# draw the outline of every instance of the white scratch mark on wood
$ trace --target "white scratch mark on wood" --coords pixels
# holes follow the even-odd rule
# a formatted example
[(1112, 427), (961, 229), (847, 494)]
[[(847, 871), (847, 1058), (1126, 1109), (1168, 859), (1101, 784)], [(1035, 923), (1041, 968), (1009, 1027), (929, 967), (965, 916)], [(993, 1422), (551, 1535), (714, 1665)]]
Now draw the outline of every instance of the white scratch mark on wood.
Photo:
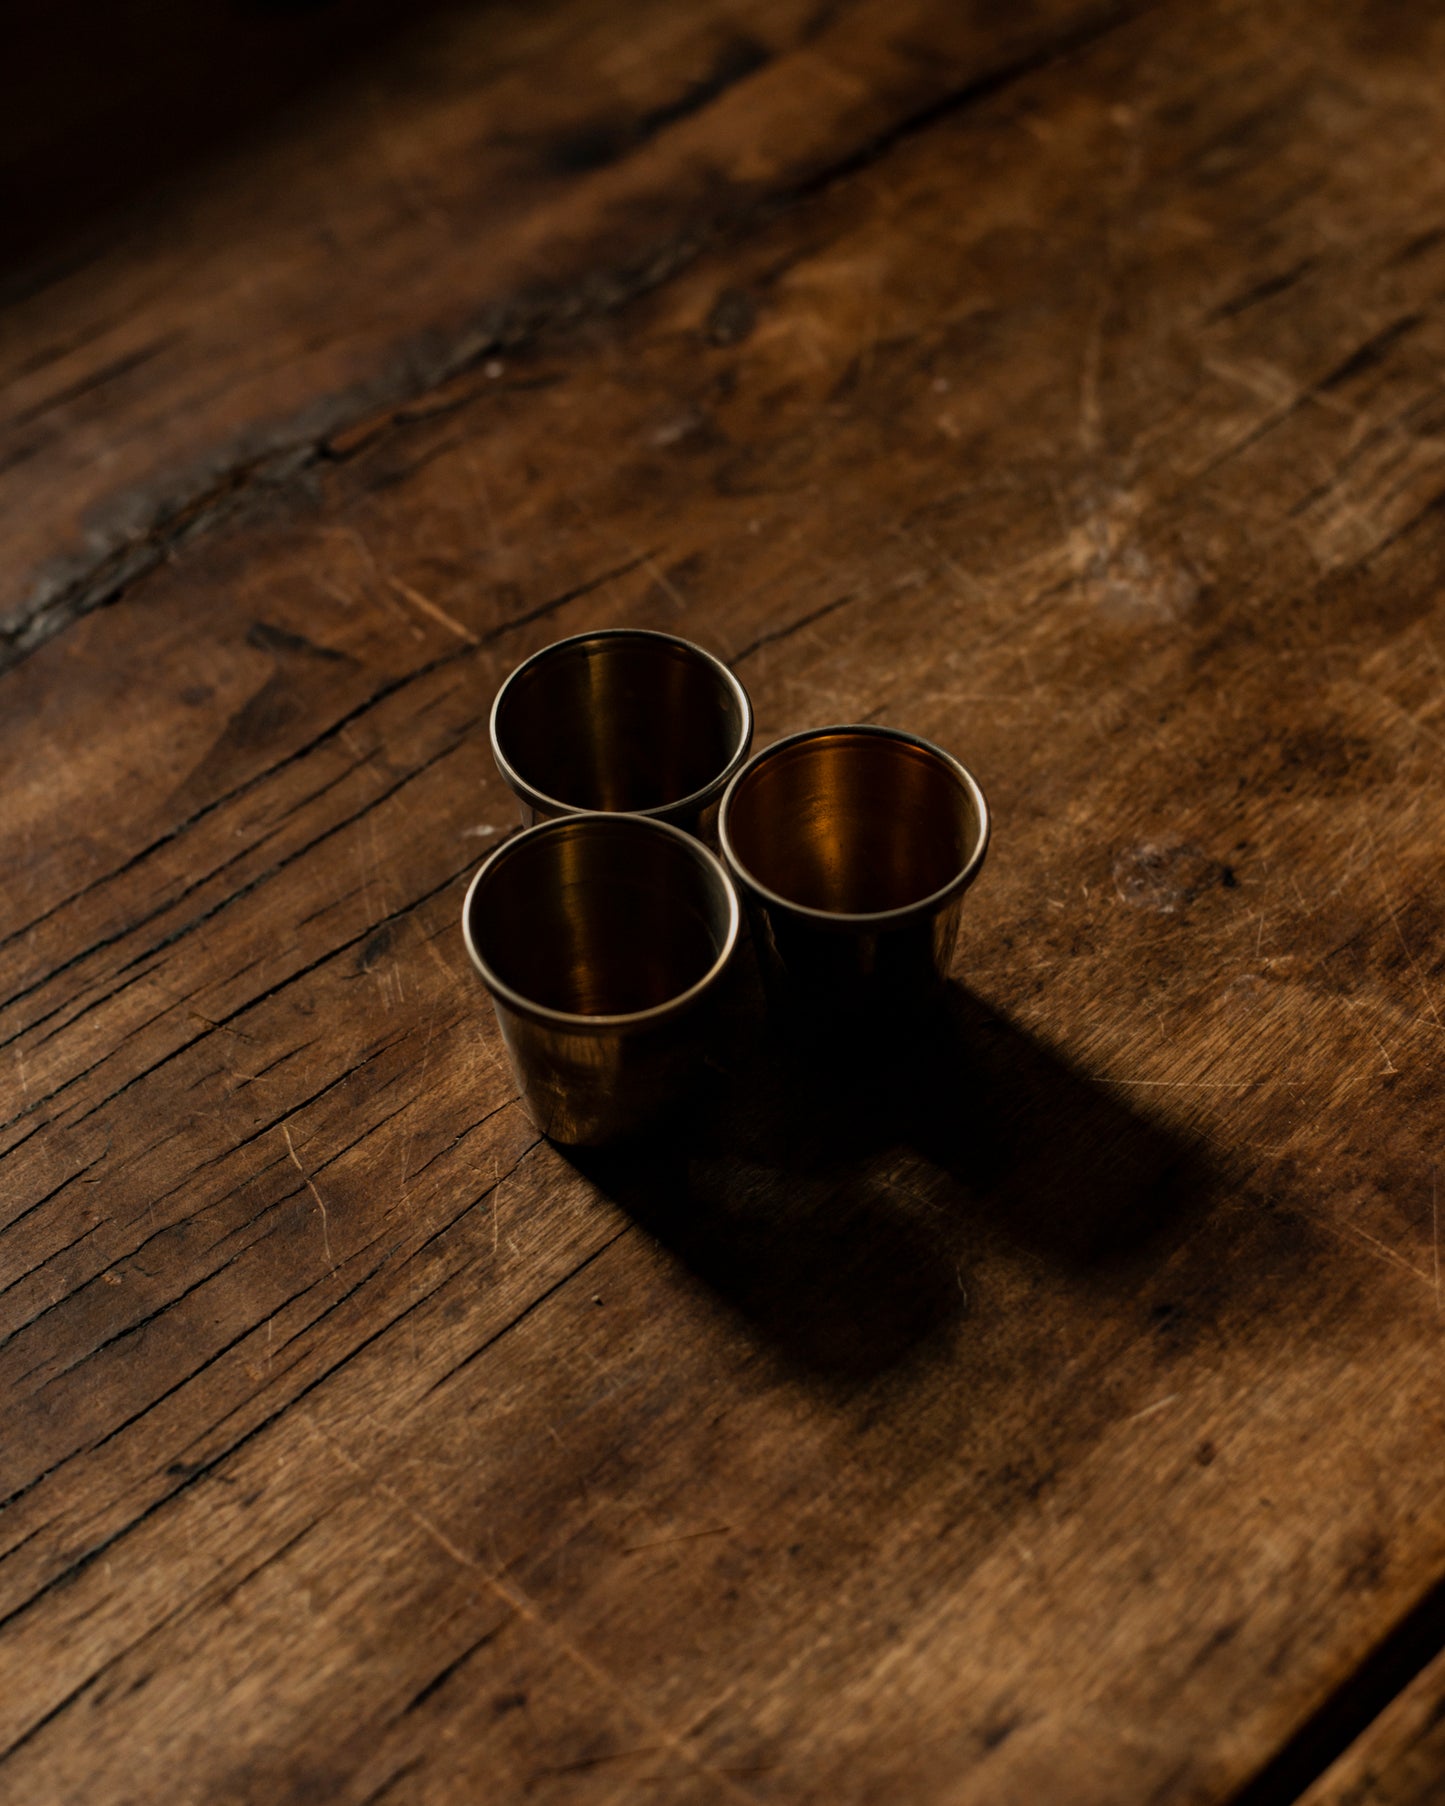
[(451, 984), (458, 982), (458, 975), (454, 968), (446, 961), (432, 939), (428, 938), (423, 943), (427, 951)]
[(1171, 1081), (1126, 1078), (1115, 1075), (1103, 1075), (1103, 1082), (1112, 1084), (1151, 1088), (1244, 1090), (1265, 1083), (1263, 1079), (1252, 1078), (1228, 1081), (1213, 1081), (1193, 1080)]
[(1395, 1250), (1352, 1223), (1346, 1226), (1355, 1235), (1379, 1251), (1384, 1258), (1413, 1275), (1426, 1285), (1431, 1285), (1431, 1277)]
[(1033, 1552), (1026, 1546), (1014, 1530), (1009, 1529), (1007, 1533), (1010, 1542), (1023, 1563), (1030, 1569), (1037, 1569), (1037, 1559)]
[(646, 569), (679, 609), (686, 609), (687, 604), (686, 600), (651, 554), (641, 554), (640, 561), (642, 568)]
[[(412, 636), (420, 641), (425, 637), (422, 629), (388, 592), (388, 586), (383, 580), (371, 548), (361, 533), (353, 526), (329, 526), (321, 530), (324, 538), (339, 539), (354, 547), (364, 565), (369, 578), (369, 589), (393, 615), (402, 621)], [(351, 606), (351, 598), (342, 598)]]
[(727, 1778), (726, 1772), (708, 1765), (687, 1746), (687, 1740), (655, 1719), (645, 1706), (639, 1704), (607, 1669), (600, 1666), (565, 1634), (513, 1580), (503, 1578), (456, 1543), (443, 1527), (421, 1512), (405, 1495), (379, 1476), (369, 1472), (304, 1410), (293, 1407), (307, 1429), (355, 1476), (367, 1490), (416, 1527), (459, 1566), (473, 1574), (519, 1618), (528, 1623), (538, 1635), (587, 1674), (593, 1683), (617, 1700), (645, 1730), (659, 1739), (659, 1743), (695, 1772), (716, 1782), (724, 1794), (742, 1806), (757, 1806), (754, 1796)]
[[(435, 1032), (440, 1010), (433, 1011), (425, 1039), (415, 1099), (418, 1103), (423, 1100), (430, 1049)], [(417, 1125), (414, 1121), (405, 1146), (401, 1163), (401, 1180), (403, 1199), (405, 1199), (408, 1184), (407, 1171), (417, 1132)]]
[(388, 580), (394, 589), (405, 599), (469, 645), (476, 646), (480, 643), (477, 635), (420, 592), (396, 576), (390, 576)]
[(324, 1255), (330, 1271), (334, 1274), (337, 1270), (329, 1243), (329, 1221), (327, 1209), (314, 1180), (307, 1174), (296, 1153), (288, 1125), (283, 1123), (281, 1127), (292, 1162), (301, 1174), (319, 1209), (322, 1222)]
[(626, 1546), (621, 1552), (626, 1555), (709, 1537), (731, 1533), (732, 1525), (720, 1525), (662, 1537)]
[(1378, 852), (1373, 833), (1367, 823), (1364, 831), (1370, 842), (1372, 871), (1380, 891), (1382, 903), (1398, 938), (1403, 952), (1419, 987), (1423, 1002), (1438, 1028), (1444, 1026), (1424, 976), (1405, 938), (1379, 869)]
[[(1385, 1061), (1384, 1075), (1395, 1074), (1399, 1071), (1381, 1037), (1368, 1021), (1364, 1019), (1364, 1027), (1377, 1046)], [(1360, 1006), (1352, 999), (1342, 997), (1338, 1000), (1354, 1013)]]
[[(478, 500), (481, 513), (486, 522), (490, 552), (494, 563), (500, 560), (504, 549), (488, 485), (477, 463), (473, 450), (469, 446), (463, 453), (462, 463), (467, 472)], [(503, 373), (503, 366), (493, 359), (484, 368), (484, 373), (491, 381), (500, 378)]]

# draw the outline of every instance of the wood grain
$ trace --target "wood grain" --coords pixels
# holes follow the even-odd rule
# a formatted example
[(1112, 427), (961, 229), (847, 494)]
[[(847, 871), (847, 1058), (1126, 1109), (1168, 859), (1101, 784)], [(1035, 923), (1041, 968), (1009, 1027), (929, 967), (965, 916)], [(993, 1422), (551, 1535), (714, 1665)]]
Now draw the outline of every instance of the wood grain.
[[(820, 144), (775, 160), (731, 222), (605, 304), (534, 317), (515, 341), (413, 372), (397, 404), (378, 335), (353, 342), (347, 426), (137, 567), (105, 610), (64, 609), (0, 683), (7, 886), (0, 946), (4, 1231), (0, 1774), (22, 1800), (1227, 1802), (1267, 1773), (1445, 1573), (1439, 1250), (1442, 398), (1445, 178), (1416, 152), (1441, 132), (1445, 30), (1423, 13), (1236, 3), (1098, 19), (1018, 9), (1028, 48), (967, 25), (972, 70), (1016, 72), (921, 119), (900, 63), (946, 90), (964, 66), (953, 8), (830, 8), (795, 29), (857, 34), (855, 81), (839, 113), (788, 106), (815, 50), (781, 58), (776, 119)], [(465, 879), (513, 820), (483, 732), (494, 686), (519, 657), (565, 631), (624, 621), (685, 632), (727, 656), (754, 694), (759, 742), (823, 719), (892, 720), (944, 742), (980, 773), (998, 822), (989, 866), (968, 904), (950, 1029), (909, 1048), (850, 1047), (824, 1067), (769, 1037), (742, 971), (707, 1108), (634, 1155), (568, 1159), (526, 1123), (456, 928)], [(624, 215), (642, 243), (694, 216), (708, 163), (632, 135), (606, 177), (651, 198), (612, 214), (575, 169), (517, 201), (515, 229), (594, 269)], [(603, 114), (601, 43), (624, 62), (666, 16), (574, 8), (494, 30), (516, 103)], [(763, 154), (751, 77), (701, 100), (693, 119), (742, 168)], [(232, 466), (244, 365), (270, 332), (262, 302), (196, 436)], [(441, 265), (396, 308), (454, 329), (474, 279)], [(136, 464), (102, 481), (138, 495), (166, 437), (114, 393), (96, 407), (135, 433)], [(274, 373), (287, 408), (342, 394), (327, 352)], [(384, 259), (358, 273), (358, 315), (392, 306)], [(735, 12), (697, 8), (675, 32), (709, 45)], [(124, 280), (107, 265), (74, 279), (96, 307)], [(69, 542), (53, 512), (16, 568)], [(219, 201), (200, 235), (221, 256), (234, 218)], [(504, 222), (484, 254), (513, 269)]]

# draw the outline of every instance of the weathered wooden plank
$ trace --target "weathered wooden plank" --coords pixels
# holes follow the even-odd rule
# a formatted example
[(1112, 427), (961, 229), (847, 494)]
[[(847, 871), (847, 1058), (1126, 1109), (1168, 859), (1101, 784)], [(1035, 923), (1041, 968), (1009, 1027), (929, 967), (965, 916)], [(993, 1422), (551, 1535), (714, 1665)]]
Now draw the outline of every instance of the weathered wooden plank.
[(625, 22), (598, 0), (443, 10), (314, 99), (302, 113), (201, 172), (165, 206), (112, 225), (100, 250), (52, 261), (6, 318), (0, 372), (6, 395), (0, 645), (13, 657), (80, 612), (107, 601), (247, 495), (327, 460), (335, 434), (382, 405), (397, 405), (556, 319), (603, 313), (662, 279), (723, 231), (816, 184), (902, 129), (1103, 29), (1130, 10), (1117, 0), (1050, 0), (1005, 14), (980, 3), (942, 9), (922, 0), (848, 5), (722, 0), (698, 9), (634, 0)]
[[(912, 140), (632, 304), (444, 384), (415, 419), (379, 418), (331, 460), (46, 646), (3, 682), (9, 856), (2, 1034), (17, 1078), (6, 1134), (4, 1544), (7, 1781), (22, 1798), (153, 1798), (182, 1774), (196, 1799), (521, 1797), (1037, 1800), (1221, 1800), (1250, 1778), (1445, 1569), (1434, 1148), (1439, 1094), (1439, 516), (1437, 178), (1404, 148), (1438, 126), (1436, 27), (1396, 52), (1340, 13), (1160, 11)], [(480, 726), (500, 672), (558, 631), (621, 618), (693, 632), (733, 659), (755, 692), (761, 738), (826, 717), (899, 719), (956, 747), (982, 774), (1000, 821), (994, 863), (969, 905), (958, 1037), (900, 1075), (801, 1075), (760, 1052), (741, 997), (713, 1114), (637, 1159), (567, 1161), (524, 1124), (453, 927), (466, 870), (509, 820)]]
[(1441, 1728), (1445, 1715), (1441, 1692), (1445, 1690), (1445, 1658), (1438, 1656), (1302, 1797), (1302, 1806), (1422, 1806), (1439, 1797), (1441, 1778), (1445, 1771), (1445, 1740)]

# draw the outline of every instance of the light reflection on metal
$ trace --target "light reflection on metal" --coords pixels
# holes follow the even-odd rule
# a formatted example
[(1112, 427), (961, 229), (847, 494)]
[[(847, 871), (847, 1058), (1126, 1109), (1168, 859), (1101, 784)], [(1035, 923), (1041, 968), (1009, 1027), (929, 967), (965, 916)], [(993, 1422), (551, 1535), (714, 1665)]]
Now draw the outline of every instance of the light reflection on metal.
[(822, 727), (791, 736), (758, 753), (733, 779), (722, 800), (718, 825), (722, 854), (748, 905), (753, 935), (770, 993), (806, 1021), (822, 1024), (861, 1011), (913, 1010), (937, 999), (955, 944), (963, 895), (983, 867), (990, 831), (988, 808), (977, 781), (954, 757), (928, 742), (899, 730), (863, 725)]
[(513, 670), (495, 697), (490, 726), (492, 749), (502, 775), (519, 800), (524, 825), (584, 810), (637, 812), (700, 833), (709, 831), (723, 788), (749, 755), (754, 719), (747, 692), (722, 662), (690, 642), (671, 635), (636, 629), (608, 629), (577, 635), (544, 648)]

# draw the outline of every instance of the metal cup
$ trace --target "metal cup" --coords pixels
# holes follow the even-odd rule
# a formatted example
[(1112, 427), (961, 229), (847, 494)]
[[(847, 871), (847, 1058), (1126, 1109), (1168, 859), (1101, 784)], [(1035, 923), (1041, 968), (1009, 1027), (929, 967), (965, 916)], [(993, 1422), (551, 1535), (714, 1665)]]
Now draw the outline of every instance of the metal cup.
[(722, 854), (749, 907), (753, 936), (770, 996), (795, 1008), (803, 1022), (827, 1023), (860, 1012), (914, 1012), (939, 1000), (955, 941), (962, 899), (983, 864), (989, 837), (988, 808), (977, 781), (955, 758), (924, 739), (890, 728), (859, 725), (821, 727), (785, 738), (756, 755), (731, 782), (721, 803), (718, 824)]
[(692, 643), (672, 635), (637, 629), (606, 629), (567, 638), (539, 651), (511, 673), (495, 697), (490, 726), (492, 749), (501, 774), (519, 799), (523, 824), (582, 811), (630, 812), (666, 821), (698, 834), (710, 829), (722, 791), (748, 755), (754, 722), (746, 690), (719, 660)]
[(736, 944), (741, 916), (736, 892), (716, 856), (674, 826), (632, 815), (575, 814), (529, 828), (500, 847), (477, 872), (463, 904), (463, 932), (469, 956), (490, 992), (524, 1105), (537, 1127), (556, 1142), (596, 1146), (638, 1130), (680, 1095), (697, 1068), (712, 996)]

